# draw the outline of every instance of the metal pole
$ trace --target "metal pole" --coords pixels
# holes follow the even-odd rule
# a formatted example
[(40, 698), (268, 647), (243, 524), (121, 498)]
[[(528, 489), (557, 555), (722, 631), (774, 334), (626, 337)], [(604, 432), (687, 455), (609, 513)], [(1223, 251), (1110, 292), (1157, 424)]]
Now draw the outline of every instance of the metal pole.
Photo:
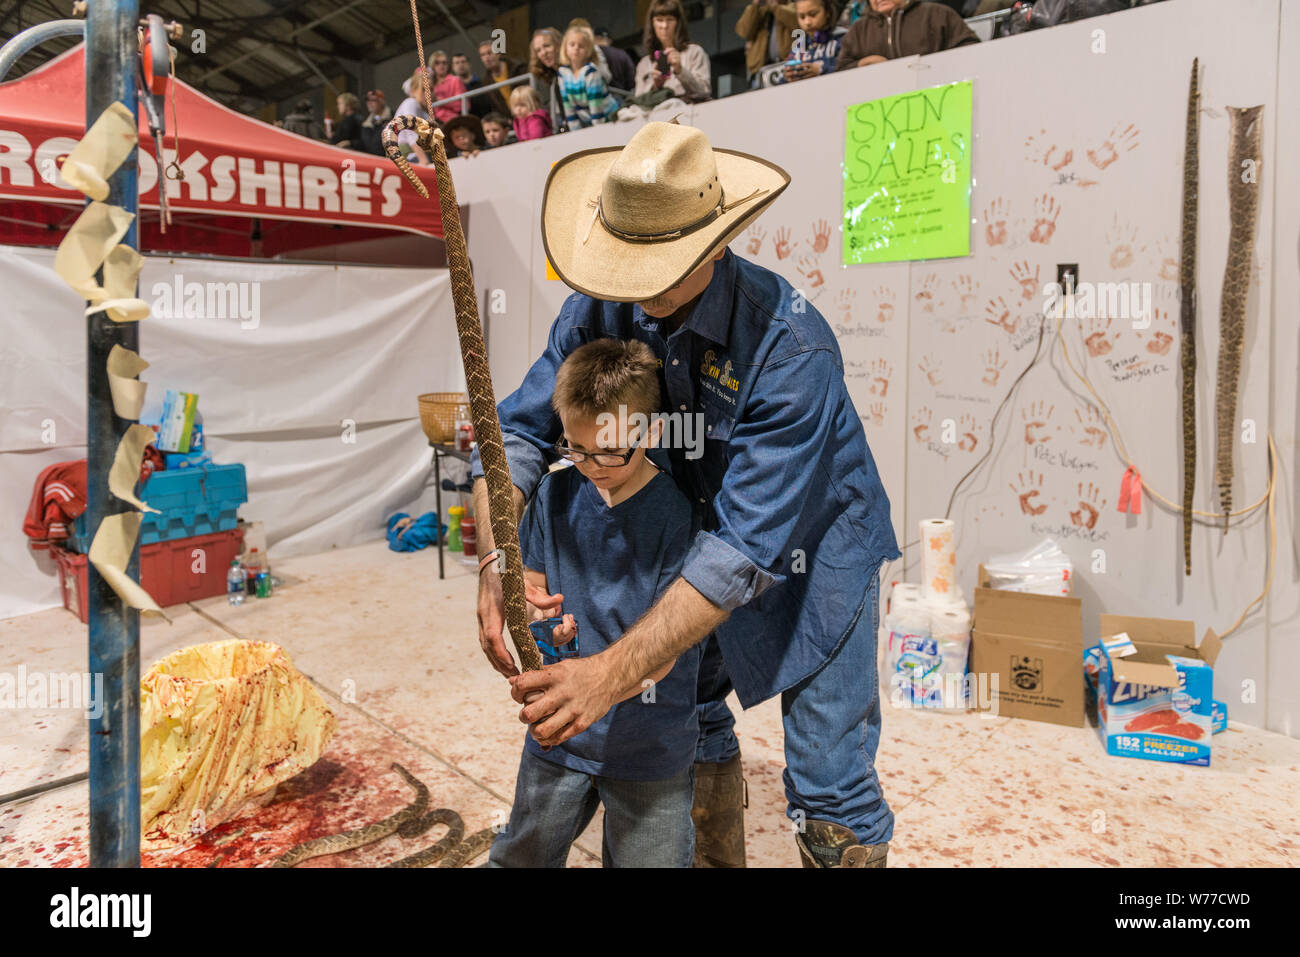
[[(92, 675), (102, 674), (104, 701), (100, 717), (89, 719), (90, 867), (136, 867), (140, 864), (139, 695), (139, 614), (125, 605), (92, 566), (88, 565), (89, 668)], [(102, 310), (87, 318), (87, 531), (92, 537), (105, 517), (131, 508), (110, 494), (106, 480), (119, 442), (130, 422), (115, 416), (106, 370), (106, 359), (114, 344), (138, 351), (138, 323), (115, 323)], [(115, 101), (121, 101), (133, 117), (137, 114), (136, 72), (138, 0), (96, 0), (88, 5), (85, 59), (87, 128)], [(137, 213), (137, 153), (133, 151), (110, 178), (107, 202)], [(139, 580), (138, 542), (128, 566), (128, 574)], [(122, 242), (138, 248), (137, 228), (133, 221)]]

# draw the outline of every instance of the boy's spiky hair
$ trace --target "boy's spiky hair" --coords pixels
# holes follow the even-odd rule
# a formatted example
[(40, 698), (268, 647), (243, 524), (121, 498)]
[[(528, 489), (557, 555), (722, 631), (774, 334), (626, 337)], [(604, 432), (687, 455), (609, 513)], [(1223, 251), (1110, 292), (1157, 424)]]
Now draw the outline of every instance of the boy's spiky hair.
[(552, 404), (557, 413), (564, 415), (578, 414), (593, 419), (605, 412), (617, 412), (621, 405), (629, 412), (654, 413), (660, 410), (661, 396), (657, 361), (650, 347), (641, 341), (604, 338), (583, 345), (567, 357), (557, 372)]

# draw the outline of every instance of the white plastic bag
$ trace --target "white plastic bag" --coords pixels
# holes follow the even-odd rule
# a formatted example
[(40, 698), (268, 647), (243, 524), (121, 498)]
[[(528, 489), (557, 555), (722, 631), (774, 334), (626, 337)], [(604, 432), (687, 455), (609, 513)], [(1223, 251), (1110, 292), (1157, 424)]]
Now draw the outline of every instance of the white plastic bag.
[(994, 556), (983, 564), (989, 579), (989, 586), (997, 589), (1056, 596), (1069, 595), (1072, 564), (1067, 554), (1050, 538), (1045, 538), (1036, 545), (1022, 552)]

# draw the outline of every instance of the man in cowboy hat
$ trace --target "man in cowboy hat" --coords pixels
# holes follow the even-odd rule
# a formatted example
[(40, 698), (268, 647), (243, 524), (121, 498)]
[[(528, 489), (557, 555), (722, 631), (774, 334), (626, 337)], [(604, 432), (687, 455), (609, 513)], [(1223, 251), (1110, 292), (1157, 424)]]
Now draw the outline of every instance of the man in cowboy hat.
[[(647, 123), (624, 147), (581, 151), (555, 164), (546, 186), (541, 219), (545, 252), (560, 277), (574, 290), (552, 328), (546, 351), (499, 409), (519, 511), (543, 473), (560, 429), (549, 403), (556, 370), (567, 354), (589, 340), (608, 337), (646, 341), (660, 360), (669, 412), (695, 414), (703, 426), (703, 452), (668, 449), (674, 476), (696, 505), (699, 525), (680, 576), (635, 626), (601, 653), (520, 675), (503, 643), (501, 586), (492, 563), (479, 576), (480, 641), (492, 665), (509, 677), (522, 717), (539, 743), (550, 747), (584, 731), (611, 707), (615, 692), (634, 685), (693, 645), (704, 641), (698, 700), (701, 731), (696, 770), (697, 866), (743, 866), (742, 785), (734, 719), (723, 700), (733, 686), (744, 708), (781, 694), (785, 734), (787, 810), (805, 866), (884, 866), (894, 821), (873, 767), (881, 724), (875, 661), (879, 566), (898, 555), (888, 502), (847, 389), (838, 345), (827, 322), (783, 277), (734, 255), (726, 246), (773, 202), (790, 181), (784, 170), (755, 156), (711, 147), (701, 131), (674, 123)], [(531, 595), (531, 603), (556, 615), (562, 596)], [(487, 514), (486, 487), (478, 480), (474, 504)]]

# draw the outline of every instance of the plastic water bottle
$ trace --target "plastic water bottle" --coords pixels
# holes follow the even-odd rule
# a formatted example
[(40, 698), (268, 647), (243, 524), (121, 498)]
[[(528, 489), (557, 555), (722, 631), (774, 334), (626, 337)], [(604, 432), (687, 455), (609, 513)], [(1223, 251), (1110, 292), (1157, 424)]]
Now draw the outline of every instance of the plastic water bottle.
[(240, 605), (244, 602), (246, 593), (245, 573), (238, 559), (233, 559), (227, 575), (228, 602), (232, 605)]

